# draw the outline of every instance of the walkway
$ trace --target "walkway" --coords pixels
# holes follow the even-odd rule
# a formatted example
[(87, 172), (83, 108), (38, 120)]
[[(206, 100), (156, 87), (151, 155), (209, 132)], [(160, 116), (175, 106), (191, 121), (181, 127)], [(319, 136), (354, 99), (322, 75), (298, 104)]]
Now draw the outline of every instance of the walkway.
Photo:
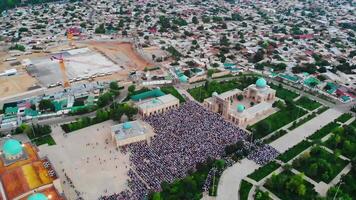
[[(343, 113), (339, 111), (334, 109), (329, 109), (297, 128), (291, 131), (285, 135), (271, 143), (270, 145), (282, 153), (300, 142), (310, 135), (311, 135), (317, 130), (334, 120)], [(238, 200), (239, 198), (238, 193), (241, 180), (258, 168), (260, 166), (251, 161), (246, 158), (239, 163), (234, 164), (233, 166), (225, 170), (222, 175), (219, 182), (217, 200)]]
[(340, 111), (333, 109), (329, 109), (324, 112), (309, 121), (302, 125), (291, 131), (287, 134), (280, 138), (272, 142), (270, 145), (276, 149), (280, 152), (283, 152), (287, 150), (295, 145), (299, 143), (307, 137), (311, 135), (317, 130), (334, 120), (342, 114)]
[(218, 187), (218, 191), (217, 200), (234, 200), (238, 199), (238, 192), (240, 185), (241, 180), (251, 173), (255, 170), (259, 168), (261, 166), (257, 165), (254, 161), (249, 160), (246, 158), (239, 163), (239, 162), (228, 168), (224, 171), (220, 179)]

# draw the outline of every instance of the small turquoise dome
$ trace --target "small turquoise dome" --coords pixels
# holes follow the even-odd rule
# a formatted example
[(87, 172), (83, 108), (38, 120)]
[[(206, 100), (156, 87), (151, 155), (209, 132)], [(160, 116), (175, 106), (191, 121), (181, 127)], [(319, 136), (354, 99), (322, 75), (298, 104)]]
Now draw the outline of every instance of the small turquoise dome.
[(256, 85), (258, 88), (262, 88), (266, 87), (267, 83), (265, 79), (261, 78), (260, 78), (256, 81)]
[(213, 92), (212, 95), (213, 96), (218, 96), (218, 93), (217, 92)]
[(155, 103), (159, 103), (159, 100), (155, 98), (155, 99), (152, 100), (152, 103), (157, 104)]
[(129, 122), (125, 122), (123, 125), (123, 129), (128, 129), (132, 128), (132, 124)]
[(35, 193), (31, 195), (28, 197), (28, 200), (48, 200), (48, 199), (44, 194), (40, 193)]
[(240, 104), (238, 104), (237, 107), (237, 111), (239, 112), (243, 112), (245, 109), (244, 105)]
[(7, 139), (3, 145), (3, 147), (2, 149), (6, 157), (7, 156), (15, 156), (21, 153), (22, 153), (22, 146), (20, 142), (14, 139), (8, 139), (8, 141)]
[(184, 75), (181, 75), (179, 78), (180, 81), (183, 82), (188, 82), (188, 77)]

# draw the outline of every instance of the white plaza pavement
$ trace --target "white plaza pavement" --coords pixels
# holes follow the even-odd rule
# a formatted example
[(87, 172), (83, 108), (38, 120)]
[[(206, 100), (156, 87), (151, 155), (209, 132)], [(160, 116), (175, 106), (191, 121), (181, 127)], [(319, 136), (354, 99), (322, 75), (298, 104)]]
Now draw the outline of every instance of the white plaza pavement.
[[(311, 135), (317, 130), (334, 120), (343, 113), (339, 111), (334, 109), (328, 109), (328, 110), (317, 116), (311, 120), (271, 143), (271, 146), (278, 150), (281, 154), (287, 150), (297, 144), (310, 135)], [(222, 175), (219, 182), (218, 189), (217, 200), (239, 200), (238, 192), (241, 180), (251, 173), (256, 169), (259, 168), (259, 165), (252, 161), (245, 158), (231, 167), (225, 170)]]

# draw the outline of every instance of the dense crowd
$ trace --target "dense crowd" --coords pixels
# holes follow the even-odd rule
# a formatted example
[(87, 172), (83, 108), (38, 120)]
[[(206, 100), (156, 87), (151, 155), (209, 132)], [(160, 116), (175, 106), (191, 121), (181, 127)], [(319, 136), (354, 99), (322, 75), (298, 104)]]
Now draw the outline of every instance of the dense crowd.
[(256, 147), (254, 151), (247, 156), (248, 159), (252, 160), (258, 164), (260, 165), (264, 165), (266, 164), (275, 158), (279, 155), (279, 152), (271, 146), (264, 144), (261, 145)]
[[(149, 190), (154, 191), (159, 191), (162, 181), (171, 182), (177, 179), (185, 177), (189, 169), (194, 169), (197, 163), (201, 163), (210, 158), (220, 159), (224, 153), (225, 146), (244, 139), (248, 135), (245, 131), (224, 120), (219, 114), (210, 112), (195, 102), (190, 101), (182, 105), (179, 109), (171, 110), (164, 114), (151, 116), (144, 120), (153, 127), (156, 134), (149, 145), (143, 142), (131, 144), (127, 147), (130, 152), (130, 160), (132, 164), (129, 174), (130, 179), (129, 183), (130, 191), (126, 191), (107, 197), (101, 197), (106, 200), (116, 199), (143, 199)], [(267, 158), (251, 158), (259, 162), (269, 159)], [(264, 156), (264, 154), (259, 153), (255, 153), (254, 156)], [(266, 150), (270, 150), (266, 146)], [(265, 150), (262, 147), (261, 151)]]

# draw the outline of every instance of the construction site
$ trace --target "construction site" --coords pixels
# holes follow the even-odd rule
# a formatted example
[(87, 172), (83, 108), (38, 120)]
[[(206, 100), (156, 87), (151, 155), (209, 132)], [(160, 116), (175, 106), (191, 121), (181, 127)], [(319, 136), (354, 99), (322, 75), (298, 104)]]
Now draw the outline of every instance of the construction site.
[(141, 70), (154, 65), (149, 58), (149, 54), (145, 56), (143, 51), (138, 52), (134, 46), (130, 41), (81, 41), (74, 44), (68, 43), (53, 48), (49, 48), (45, 51), (30, 54), (20, 53), (11, 55), (9, 60), (9, 54), (0, 54), (0, 59), (4, 61), (0, 65), (0, 73), (12, 70), (15, 72), (11, 74), (0, 76), (0, 97), (6, 97), (19, 94), (41, 88), (46, 88), (59, 86), (68, 87), (71, 83), (79, 81), (87, 81), (124, 80), (128, 79), (128, 74), (133, 71)]

